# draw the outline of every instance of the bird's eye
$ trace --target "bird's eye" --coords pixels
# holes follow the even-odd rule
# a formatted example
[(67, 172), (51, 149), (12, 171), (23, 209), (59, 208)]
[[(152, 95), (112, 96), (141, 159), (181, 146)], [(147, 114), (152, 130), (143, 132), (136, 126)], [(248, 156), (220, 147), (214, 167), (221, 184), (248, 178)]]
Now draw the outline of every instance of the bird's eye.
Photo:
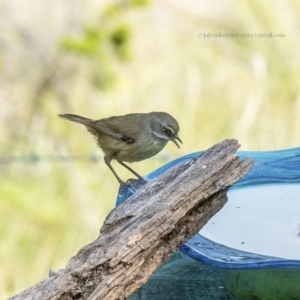
[(165, 128), (167, 127), (161, 126), (161, 130), (164, 131), (167, 129)]

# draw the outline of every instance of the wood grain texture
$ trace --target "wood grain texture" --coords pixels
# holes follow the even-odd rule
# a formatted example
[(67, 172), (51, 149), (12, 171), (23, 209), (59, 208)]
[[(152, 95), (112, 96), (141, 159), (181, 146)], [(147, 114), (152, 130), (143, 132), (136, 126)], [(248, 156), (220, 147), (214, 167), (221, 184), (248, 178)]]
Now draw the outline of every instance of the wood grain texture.
[(198, 157), (185, 164), (177, 165), (149, 183), (110, 213), (101, 229), (99, 237), (92, 243), (82, 248), (69, 262), (65, 268), (49, 278), (28, 289), (11, 299), (41, 299), (87, 299), (91, 300), (102, 299), (123, 299), (127, 297), (144, 283), (159, 266), (186, 241), (200, 230), (214, 214), (220, 210), (227, 201), (227, 188), (246, 174), (253, 164), (251, 158), (241, 161), (235, 153), (239, 146), (235, 139), (224, 141), (214, 146)]

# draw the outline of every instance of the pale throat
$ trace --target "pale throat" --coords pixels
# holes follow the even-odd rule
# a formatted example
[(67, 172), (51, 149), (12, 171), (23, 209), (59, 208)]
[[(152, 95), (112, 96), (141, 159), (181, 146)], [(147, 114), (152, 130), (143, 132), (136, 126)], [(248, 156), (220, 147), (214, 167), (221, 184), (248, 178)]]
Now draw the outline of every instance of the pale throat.
[(152, 135), (160, 140), (167, 142), (169, 141), (169, 139), (166, 135), (158, 133), (154, 131), (150, 132), (152, 133)]

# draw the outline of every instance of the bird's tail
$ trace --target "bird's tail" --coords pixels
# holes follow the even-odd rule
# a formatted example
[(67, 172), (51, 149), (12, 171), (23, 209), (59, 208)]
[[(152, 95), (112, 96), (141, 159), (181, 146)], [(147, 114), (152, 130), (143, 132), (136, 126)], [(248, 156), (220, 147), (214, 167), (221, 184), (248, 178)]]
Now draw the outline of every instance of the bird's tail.
[(78, 115), (72, 114), (58, 114), (59, 117), (66, 119), (70, 121), (76, 122), (79, 123), (86, 125), (90, 123), (92, 120), (88, 118), (83, 117)]

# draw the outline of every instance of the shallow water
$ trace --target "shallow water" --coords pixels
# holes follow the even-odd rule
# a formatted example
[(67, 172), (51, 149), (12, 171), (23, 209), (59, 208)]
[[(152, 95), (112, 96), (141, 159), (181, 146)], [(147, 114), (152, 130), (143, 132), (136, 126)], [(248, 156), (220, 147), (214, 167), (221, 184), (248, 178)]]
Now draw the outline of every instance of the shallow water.
[(210, 240), (229, 247), (253, 253), (290, 259), (300, 259), (300, 184), (269, 184), (238, 189), (229, 190), (228, 195), (228, 202), (203, 228), (200, 232), (201, 235)]

